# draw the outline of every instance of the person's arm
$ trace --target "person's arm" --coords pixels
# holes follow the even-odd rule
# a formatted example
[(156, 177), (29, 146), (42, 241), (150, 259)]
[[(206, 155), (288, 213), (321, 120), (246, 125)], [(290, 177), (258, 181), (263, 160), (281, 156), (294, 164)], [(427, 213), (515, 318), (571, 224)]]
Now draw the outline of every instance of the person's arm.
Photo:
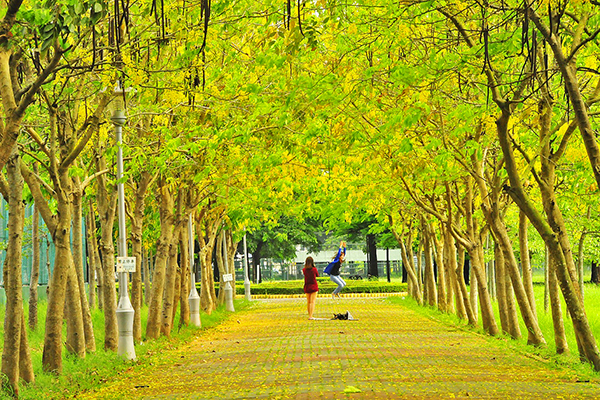
[(340, 247), (333, 261), (334, 263), (339, 261), (340, 258), (342, 253), (342, 248)]

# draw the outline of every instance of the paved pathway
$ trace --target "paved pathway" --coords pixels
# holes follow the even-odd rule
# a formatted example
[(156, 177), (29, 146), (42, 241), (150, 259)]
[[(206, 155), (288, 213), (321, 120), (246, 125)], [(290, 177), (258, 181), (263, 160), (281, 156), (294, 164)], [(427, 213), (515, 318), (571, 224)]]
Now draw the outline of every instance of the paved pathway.
[(318, 298), (316, 316), (330, 318), (333, 312), (350, 311), (359, 321), (307, 320), (304, 299), (257, 300), (252, 308), (238, 313), (228, 321), (178, 350), (166, 352), (161, 361), (150, 369), (128, 371), (120, 381), (112, 383), (88, 398), (186, 399), (516, 399), (600, 399), (600, 378), (593, 382), (578, 382), (573, 372), (549, 369), (545, 363), (490, 344), (481, 336), (443, 325), (380, 298), (344, 298), (337, 300)]

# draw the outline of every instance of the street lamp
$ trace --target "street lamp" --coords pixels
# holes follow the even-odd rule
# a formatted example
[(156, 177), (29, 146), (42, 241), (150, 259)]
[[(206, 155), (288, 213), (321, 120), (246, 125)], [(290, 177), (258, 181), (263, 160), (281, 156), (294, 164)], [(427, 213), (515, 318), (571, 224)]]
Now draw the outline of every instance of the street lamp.
[(194, 247), (195, 243), (194, 239), (193, 220), (191, 212), (188, 219), (189, 247), (189, 254), (190, 262), (191, 278), (190, 280), (191, 284), (191, 290), (188, 299), (190, 310), (190, 322), (197, 327), (201, 327), (200, 310), (200, 298), (196, 288), (195, 280), (194, 265)]
[(123, 170), (122, 135), (122, 128), (126, 121), (126, 116), (120, 99), (124, 94), (119, 84), (115, 90), (116, 97), (114, 110), (111, 119), (113, 123), (118, 147), (117, 162), (118, 214), (119, 229), (118, 248), (117, 271), (119, 275), (119, 299), (116, 314), (119, 334), (118, 341), (118, 355), (130, 360), (136, 358), (133, 336), (133, 330), (134, 310), (131, 304), (128, 292), (128, 273), (131, 272), (131, 264), (133, 264), (133, 270), (135, 270), (135, 258), (127, 258), (126, 229), (125, 204), (124, 195)]
[(244, 232), (243, 244), (244, 252), (244, 282), (245, 298), (247, 301), (251, 301), (251, 283), (249, 279), (248, 272), (249, 272), (248, 267), (248, 255), (247, 251), (246, 232)]
[(223, 274), (223, 282), (220, 282), (220, 290), (224, 290), (225, 296), (226, 310), (233, 312), (235, 311), (233, 302), (234, 290), (232, 287), (233, 275), (229, 273), (227, 244), (226, 241), (225, 229), (222, 232), (222, 247), (224, 262), (225, 274)]

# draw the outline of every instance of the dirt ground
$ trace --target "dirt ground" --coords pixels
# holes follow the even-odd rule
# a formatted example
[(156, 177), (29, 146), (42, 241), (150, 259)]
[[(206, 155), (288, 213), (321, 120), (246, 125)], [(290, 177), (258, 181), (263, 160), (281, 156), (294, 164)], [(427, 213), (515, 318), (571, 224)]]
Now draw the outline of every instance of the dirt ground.
[[(579, 382), (573, 371), (551, 369), (544, 361), (528, 357), (506, 348), (492, 345), (483, 337), (435, 322), (399, 305), (393, 305), (380, 298), (345, 297), (340, 299), (318, 298), (315, 316), (324, 320), (307, 320), (305, 299), (256, 300), (251, 308), (235, 314), (219, 327), (204, 332), (197, 339), (177, 350), (164, 351), (159, 362), (150, 367), (130, 369), (119, 381), (109, 383), (98, 392), (81, 397), (94, 399), (442, 399), (600, 399), (600, 380)], [(330, 320), (332, 314), (348, 311), (359, 320), (351, 321)]]

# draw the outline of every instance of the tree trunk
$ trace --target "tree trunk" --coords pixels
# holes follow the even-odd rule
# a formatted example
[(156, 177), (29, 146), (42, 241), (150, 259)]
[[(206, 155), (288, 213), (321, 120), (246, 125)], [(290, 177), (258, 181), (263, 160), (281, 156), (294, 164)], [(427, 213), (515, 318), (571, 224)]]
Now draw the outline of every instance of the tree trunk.
[[(86, 229), (88, 244), (88, 256), (91, 267), (91, 273), (93, 276), (91, 280), (97, 281), (96, 288), (97, 286), (97, 292), (98, 308), (102, 310), (103, 308), (103, 293), (104, 289), (103, 282), (104, 281), (102, 265), (99, 254), (97, 236), (97, 229), (93, 205), (91, 199), (89, 202), (89, 207), (86, 220), (87, 224), (87, 229)], [(91, 300), (91, 292), (90, 295), (90, 304)], [(90, 292), (93, 290), (90, 287)]]
[(27, 337), (26, 330), (25, 316), (22, 313), (21, 321), (22, 333), (20, 336), (19, 366), (19, 374), (21, 379), (27, 383), (34, 382), (35, 378), (32, 360), (30, 352), (30, 348)]
[(478, 283), (477, 279), (476, 274), (472, 273), (473, 267), (472, 263), (468, 259), (470, 273), (469, 274), (470, 279), (469, 280), (470, 287), (469, 296), (469, 303), (473, 312), (475, 320), (477, 321), (479, 313), (478, 300)]
[(526, 216), (521, 210), (519, 213), (519, 244), (523, 284), (533, 317), (537, 321), (537, 316), (535, 299), (533, 287), (532, 269), (530, 259), (528, 243), (528, 232), (527, 234), (528, 221)]
[(592, 261), (591, 270), (591, 283), (598, 285), (600, 284), (600, 267), (598, 263), (594, 261)]
[(565, 332), (562, 308), (559, 293), (559, 287), (556, 275), (555, 267), (553, 261), (549, 259), (548, 278), (549, 296), (552, 313), (552, 317), (556, 350), (557, 354), (561, 354), (568, 353), (569, 350)]
[(223, 275), (228, 273), (225, 268), (225, 262), (223, 256), (223, 235), (225, 235), (225, 231), (223, 229), (220, 234), (221, 238), (216, 241), (216, 261), (219, 273), (219, 290), (217, 298), (217, 304), (221, 305), (225, 304), (225, 284), (223, 280)]
[(142, 251), (143, 223), (145, 208), (145, 199), (147, 195), (147, 189), (153, 180), (153, 176), (147, 172), (142, 172), (139, 183), (134, 181), (133, 186), (136, 187), (135, 196), (135, 202), (132, 215), (130, 219), (131, 223), (131, 227), (130, 240), (132, 248), (132, 255), (136, 260), (136, 269), (132, 276), (131, 297), (132, 305), (134, 309), (133, 334), (133, 338), (137, 343), (141, 342), (142, 334), (141, 319), (142, 297)]
[[(560, 240), (558, 236), (543, 219), (534, 207), (524, 191), (518, 174), (518, 170), (512, 152), (512, 147), (508, 138), (508, 124), (511, 113), (507, 110), (503, 110), (503, 114), (497, 121), (497, 130), (499, 139), (505, 159), (506, 168), (512, 187), (505, 186), (505, 190), (525, 213), (530, 221), (539, 232), (550, 252), (550, 256), (556, 264), (556, 274), (570, 314), (572, 318), (574, 329), (584, 352), (583, 356), (594, 365), (595, 370), (600, 370), (600, 354), (588, 321), (578, 289), (567, 264), (567, 257), (563, 252), (564, 240)], [(544, 205), (552, 214), (547, 216), (557, 223), (558, 211), (555, 204), (547, 204), (544, 200)], [(560, 229), (562, 225), (556, 225), (555, 229)], [(545, 194), (550, 193), (544, 189)], [(557, 215), (552, 215), (555, 210)]]
[[(448, 183), (446, 186), (446, 221), (442, 225), (442, 229), (444, 237), (444, 241), (446, 261), (448, 268), (448, 274), (455, 297), (455, 305), (457, 316), (462, 319), (466, 318), (471, 326), (476, 326), (476, 319), (468, 300), (468, 294), (466, 284), (464, 278), (464, 251), (459, 244), (458, 247), (452, 232), (452, 225), (458, 218), (459, 213), (454, 213), (452, 203), (452, 191)], [(457, 254), (458, 252), (459, 258), (457, 263)]]
[(424, 241), (425, 265), (425, 288), (426, 286), (425, 302), (432, 307), (437, 305), (437, 295), (432, 255), (432, 242), (431, 233), (427, 227), (428, 223), (423, 219), (422, 220), (421, 228)]
[[(73, 213), (72, 232), (73, 242), (72, 246), (74, 266), (76, 274), (79, 291), (83, 325), (85, 338), (85, 347), (87, 352), (95, 352), (96, 346), (93, 326), (91, 314), (85, 290), (85, 285), (83, 271), (84, 267), (83, 262), (83, 238), (82, 221), (83, 217), (82, 206), (82, 200), (83, 191), (79, 177), (73, 177), (74, 186), (73, 195)], [(90, 291), (93, 289), (90, 284)]]
[(177, 250), (179, 239), (179, 234), (180, 224), (174, 228), (174, 230), (169, 247), (169, 255), (165, 278), (164, 296), (163, 299), (161, 319), (161, 333), (169, 338), (171, 332), (173, 317), (176, 308), (175, 297), (176, 282), (178, 273)]
[(450, 310), (449, 304), (447, 297), (448, 294), (445, 270), (446, 266), (444, 260), (443, 246), (440, 245), (433, 227), (433, 224), (429, 223), (428, 225), (428, 229), (430, 233), (431, 243), (434, 250), (435, 263), (437, 264), (437, 302), (439, 310), (443, 312), (449, 312)]
[(492, 299), (497, 299), (497, 295), (496, 266), (496, 262), (493, 260), (491, 260), (486, 263), (486, 273), (488, 278), (488, 282), (487, 282), (489, 290), (490, 295)]
[(162, 178), (159, 181), (161, 228), (161, 233), (157, 245), (157, 251), (154, 266), (152, 288), (149, 305), (148, 316), (148, 320), (146, 328), (146, 334), (147, 338), (157, 339), (160, 334), (161, 319), (160, 315), (162, 308), (163, 293), (165, 285), (165, 277), (170, 245), (173, 241), (174, 227), (174, 202), (173, 197)]
[(145, 305), (148, 305), (148, 301), (150, 296), (151, 290), (150, 278), (151, 270), (150, 266), (151, 258), (151, 251), (149, 248), (146, 252), (144, 266), (144, 296), (143, 296)]
[(498, 308), (502, 332), (510, 335), (508, 311), (506, 296), (507, 292), (506, 288), (505, 275), (504, 258), (496, 242), (494, 248), (494, 254), (495, 258), (494, 263), (494, 270), (496, 278), (495, 281), (497, 289), (496, 292), (497, 296)]
[[(586, 226), (584, 226), (581, 233), (578, 245), (577, 266), (577, 274), (579, 289), (583, 300), (585, 298), (584, 287), (584, 245), (585, 239), (587, 235), (587, 230)], [(591, 215), (591, 206), (588, 206), (587, 213), (587, 221), (589, 222)]]
[(549, 274), (550, 268), (550, 264), (549, 251), (546, 245), (544, 248), (544, 259), (545, 263), (544, 268), (545, 277), (544, 282), (544, 310), (546, 314), (549, 311), (550, 307), (550, 279)]
[(201, 291), (200, 295), (201, 307), (206, 313), (211, 314), (216, 308), (217, 300), (214, 285), (214, 274), (212, 266), (212, 256), (218, 232), (221, 226), (222, 218), (221, 211), (217, 210), (212, 210), (213, 215), (204, 215), (208, 212), (201, 212), (198, 217), (202, 224), (197, 227), (196, 231), (200, 240), (201, 278)]
[[(35, 177), (31, 176), (30, 173), (25, 174), (28, 185), (40, 209), (41, 214), (51, 232), (56, 251), (48, 301), (43, 356), (43, 365), (46, 372), (62, 373), (62, 331), (67, 281), (71, 273), (75, 274), (70, 244), (71, 202), (68, 193), (70, 186), (70, 178), (66, 170), (59, 171), (60, 186), (55, 188), (55, 194), (57, 213), (53, 215), (46, 203)], [(66, 299), (68, 308), (73, 314), (67, 315), (68, 322), (67, 326), (70, 330), (71, 338), (82, 338), (81, 342), (77, 340), (70, 342), (70, 349), (80, 356), (85, 355), (85, 345), (79, 291), (76, 280), (72, 280), (74, 287), (70, 287), (68, 291), (74, 295)]]
[(35, 330), (38, 323), (38, 287), (40, 268), (40, 246), (39, 223), (39, 214), (34, 204), (32, 219), (32, 261), (29, 296), (29, 316), (28, 321), (30, 330)]
[[(455, 299), (457, 295), (458, 287), (458, 283), (455, 278), (456, 257), (456, 253), (454, 245), (454, 240), (450, 232), (447, 231), (445, 223), (440, 223), (440, 230), (442, 238), (443, 248), (443, 261), (446, 292), (446, 296), (447, 312), (452, 313), (456, 313), (461, 319), (465, 319), (466, 315), (463, 307), (460, 311), (455, 309)], [(452, 243), (448, 243), (450, 239)]]
[(476, 247), (471, 248), (469, 252), (472, 266), (472, 270), (477, 280), (477, 290), (479, 298), (479, 303), (481, 310), (481, 317), (483, 328), (489, 335), (494, 336), (498, 334), (498, 329), (491, 304), (484, 267), (483, 254), (483, 248), (479, 242)]
[[(402, 236), (393, 229), (391, 230), (400, 246), (402, 261), (405, 269), (408, 276), (409, 290), (410, 295), (416, 300), (420, 306), (423, 302), (423, 298), (415, 268), (411, 245), (412, 245), (412, 225), (410, 222), (406, 239), (403, 240)], [(393, 228), (393, 220), (391, 216), (388, 216), (391, 225)]]
[[(495, 200), (492, 204), (482, 204), (482, 209), (495, 236), (504, 261), (502, 266), (496, 264), (496, 268), (501, 267), (505, 272), (500, 275), (509, 277), (510, 281), (507, 281), (507, 285), (504, 289), (507, 293), (507, 301), (506, 305), (509, 309), (508, 317), (511, 322), (508, 326), (510, 330), (510, 335), (514, 338), (521, 337), (519, 326), (517, 321), (516, 310), (513, 314), (514, 304), (513, 292), (515, 293), (521, 314), (528, 331), (528, 344), (538, 346), (547, 344), (546, 343), (538, 323), (537, 319), (530, 306), (530, 301), (520, 275), (517, 263), (512, 246), (505, 224), (500, 218), (498, 211), (497, 201)], [(497, 199), (497, 193), (493, 192), (490, 197)]]
[(88, 298), (89, 306), (90, 310), (96, 308), (97, 302), (97, 297), (96, 292), (97, 288), (96, 275), (96, 261), (91, 244), (89, 228), (89, 218), (88, 213), (85, 214), (86, 238), (87, 261), (88, 271)]
[[(104, 350), (116, 351), (118, 348), (118, 329), (116, 316), (117, 304), (117, 299), (115, 279), (115, 249), (113, 233), (116, 214), (117, 202), (116, 189), (110, 196), (109, 194), (106, 181), (104, 176), (100, 176), (97, 181), (97, 206), (101, 230), (99, 249), (102, 259), (102, 274), (103, 302), (105, 335), (104, 346)], [(98, 159), (97, 171), (106, 170), (105, 160), (103, 156)]]
[[(508, 268), (506, 259), (500, 245), (496, 243), (494, 249), (496, 255), (497, 281), (501, 281), (501, 284), (498, 286), (499, 300), (502, 296), (506, 311), (506, 331), (503, 326), (503, 331), (509, 335), (514, 339), (519, 339), (521, 336), (518, 317), (515, 303), (513, 287), (510, 281), (510, 277), (507, 272)], [(545, 344), (541, 331), (537, 325), (537, 321), (534, 321), (537, 333), (541, 338), (543, 344)], [(541, 343), (537, 342), (536, 345)]]
[(179, 326), (188, 326), (190, 322), (190, 312), (188, 298), (191, 291), (190, 278), (191, 271), (190, 267), (189, 246), (189, 232), (186, 224), (181, 230), (181, 234), (179, 239), (180, 253), (180, 283), (180, 321)]
[(374, 234), (367, 234), (367, 250), (369, 255), (368, 276), (372, 276), (377, 277), (379, 276), (378, 269), (377, 250), (375, 236)]
[(21, 264), (23, 230), (24, 224), (23, 179), (19, 169), (20, 159), (17, 153), (13, 153), (6, 165), (8, 175), (9, 199), (9, 219), (8, 223), (9, 241), (6, 252), (6, 259), (3, 270), (3, 278), (6, 297), (6, 304), (4, 326), (4, 341), (2, 357), (2, 373), (6, 375), (9, 385), (17, 397), (19, 393), (18, 381), (20, 376), (33, 381), (33, 370), (31, 364), (29, 349), (26, 338), (26, 328), (23, 311)]
[[(558, 35), (546, 26), (529, 2), (525, 2), (527, 16), (535, 25), (551, 48), (558, 67), (561, 73), (568, 96), (568, 98), (572, 106), (577, 123), (588, 157), (596, 183), (600, 188), (600, 149), (597, 143), (595, 130), (593, 128), (588, 115), (588, 106), (583, 99), (577, 77), (577, 67), (575, 54), (569, 58), (565, 57), (563, 50), (563, 45)], [(587, 23), (589, 16), (586, 15), (578, 21), (583, 26)], [(577, 43), (581, 43), (580, 38), (574, 38), (572, 46), (577, 46)], [(600, 362), (593, 361), (597, 370), (600, 369)]]
[(76, 355), (80, 358), (84, 358), (86, 354), (86, 344), (85, 329), (83, 319), (83, 310), (81, 302), (81, 297), (77, 275), (73, 261), (72, 254), (69, 253), (67, 261), (69, 264), (66, 295), (66, 311), (65, 316), (67, 327), (67, 332), (66, 347), (69, 352)]
[[(173, 304), (171, 312), (171, 318), (170, 325), (172, 330), (174, 326), (177, 308), (180, 303), (181, 289), (181, 272), (182, 268), (179, 262), (177, 262), (178, 254), (175, 255), (176, 269), (175, 282), (174, 286), (173, 297), (172, 302)], [(177, 249), (177, 242), (175, 246)]]
[[(540, 226), (539, 229), (545, 229), (544, 234), (540, 233), (549, 249), (551, 258), (556, 267), (556, 274), (571, 317), (578, 342), (581, 356), (593, 364), (596, 371), (600, 371), (600, 354), (586, 315), (581, 294), (578, 289), (576, 282), (570, 249), (564, 228), (564, 222), (556, 204), (547, 204), (544, 200), (544, 206), (552, 233)], [(566, 58), (563, 53), (563, 46), (556, 34), (545, 25), (532, 7), (526, 1), (526, 8), (527, 16), (531, 19), (552, 49), (557, 65), (563, 78), (576, 119), (588, 156), (596, 182), (600, 188), (600, 150), (596, 141), (596, 135), (590, 122), (587, 110), (587, 106), (582, 97), (576, 75), (577, 67), (574, 57)], [(507, 138), (503, 136), (501, 140), (504, 154), (511, 147)], [(520, 182), (511, 179), (511, 185), (515, 187), (516, 194), (521, 194)], [(554, 181), (546, 180), (547, 184), (539, 185), (549, 193)], [(528, 216), (532, 224), (536, 225), (533, 214)], [(587, 15), (578, 22), (585, 24), (588, 19)], [(508, 128), (502, 123), (502, 135)], [(514, 170), (509, 172), (509, 176), (517, 174)], [(550, 167), (550, 160), (542, 160)], [(575, 45), (580, 40), (573, 40)], [(506, 126), (509, 121), (506, 117)]]
[(426, 288), (424, 284), (423, 277), (423, 271), (424, 269), (422, 264), (423, 258), (422, 259), (423, 242), (424, 244), (422, 233), (419, 238), (418, 243), (416, 257), (416, 272), (419, 284), (423, 293), (423, 298), (425, 298), (425, 294)]
[[(455, 269), (454, 270), (455, 279), (458, 285), (458, 289), (457, 294), (460, 293), (460, 296), (457, 295), (457, 302), (460, 297), (461, 304), (457, 305), (457, 309), (463, 308), (467, 316), (468, 324), (474, 327), (477, 325), (476, 309), (473, 308), (467, 288), (464, 275), (465, 252), (461, 245), (458, 248), (458, 261)], [(476, 307), (476, 299), (474, 303)], [(451, 240), (454, 240), (453, 236)]]
[(228, 261), (226, 265), (228, 266), (228, 273), (232, 275), (232, 280), (229, 284), (231, 285), (233, 298), (235, 301), (236, 291), (236, 282), (235, 263), (234, 265), (235, 260), (235, 256), (238, 246), (239, 242), (234, 244), (233, 239), (233, 233), (231, 230), (227, 230), (226, 240), (227, 244), (227, 251)]

